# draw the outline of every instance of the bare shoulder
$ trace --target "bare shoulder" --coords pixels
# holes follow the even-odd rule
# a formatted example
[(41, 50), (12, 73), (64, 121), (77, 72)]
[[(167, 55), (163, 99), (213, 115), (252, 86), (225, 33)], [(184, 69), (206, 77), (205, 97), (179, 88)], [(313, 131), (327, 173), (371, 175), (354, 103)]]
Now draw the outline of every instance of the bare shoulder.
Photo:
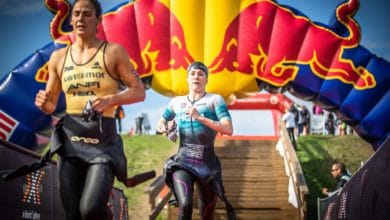
[(56, 50), (51, 54), (50, 61), (52, 64), (56, 64), (62, 60), (64, 60), (67, 50), (67, 48), (61, 48)]
[(67, 47), (63, 48), (61, 48), (56, 50), (52, 53), (51, 58), (56, 58), (65, 56), (67, 49)]
[(124, 47), (119, 44), (112, 42), (108, 42), (107, 45), (106, 50), (108, 54), (113, 55), (120, 55), (127, 54), (127, 53)]
[(51, 54), (49, 62), (49, 71), (54, 73), (58, 73), (61, 71), (61, 67), (62, 67), (64, 62), (65, 62), (66, 53), (67, 51), (67, 47), (63, 48), (61, 48), (56, 50)]

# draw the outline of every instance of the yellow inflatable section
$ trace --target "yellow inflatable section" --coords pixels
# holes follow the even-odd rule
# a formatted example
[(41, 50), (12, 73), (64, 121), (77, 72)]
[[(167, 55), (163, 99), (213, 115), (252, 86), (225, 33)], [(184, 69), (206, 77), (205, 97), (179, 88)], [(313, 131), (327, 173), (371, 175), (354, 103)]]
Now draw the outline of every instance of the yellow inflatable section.
[[(197, 0), (175, 1), (163, 0), (162, 3), (171, 10), (172, 14), (176, 16), (183, 28), (187, 48), (194, 60), (201, 61), (208, 65), (210, 65), (221, 49), (227, 27), (240, 12), (242, 8), (246, 8), (250, 4), (257, 1), (218, 0), (208, 1), (203, 0), (201, 1)], [(247, 96), (250, 93), (254, 93), (259, 91), (254, 74), (244, 74), (234, 71), (224, 71), (209, 75), (209, 81), (206, 90), (213, 93), (219, 93), (228, 100), (233, 100), (236, 96), (241, 97)], [(152, 88), (162, 94), (170, 96), (177, 95), (182, 95), (187, 94), (186, 71), (184, 68), (180, 70), (169, 70), (153, 75)]]

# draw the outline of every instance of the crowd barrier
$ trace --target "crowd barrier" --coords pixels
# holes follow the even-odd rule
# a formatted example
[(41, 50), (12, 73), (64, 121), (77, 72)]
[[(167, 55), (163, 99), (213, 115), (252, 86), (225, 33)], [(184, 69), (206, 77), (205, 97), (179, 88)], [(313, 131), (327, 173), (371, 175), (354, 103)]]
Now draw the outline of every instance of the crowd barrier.
[[(64, 213), (59, 196), (57, 172), (57, 166), (55, 161), (40, 169), (27, 175), (6, 181), (0, 177), (0, 219), (19, 219), (42, 220), (60, 220), (65, 219)], [(34, 152), (16, 145), (4, 141), (0, 139), (0, 172), (1, 176), (7, 172), (16, 168), (36, 162), (40, 161), (40, 156)], [(128, 220), (128, 212), (127, 199), (121, 189), (113, 188), (110, 199), (107, 205), (112, 209), (115, 220)]]

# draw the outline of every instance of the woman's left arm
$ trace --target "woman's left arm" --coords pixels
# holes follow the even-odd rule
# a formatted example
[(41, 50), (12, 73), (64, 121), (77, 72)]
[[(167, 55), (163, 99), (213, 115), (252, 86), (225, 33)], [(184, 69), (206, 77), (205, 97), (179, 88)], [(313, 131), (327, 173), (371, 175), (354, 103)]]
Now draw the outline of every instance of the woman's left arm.
[[(196, 120), (209, 127), (214, 130), (223, 134), (231, 136), (233, 133), (233, 126), (231, 120), (223, 119), (219, 121), (215, 121), (211, 119), (205, 117), (198, 114), (196, 115), (198, 116), (194, 116), (196, 114), (193, 114), (193, 117)], [(196, 112), (196, 109), (195, 110)]]
[(97, 97), (94, 101), (94, 109), (101, 112), (105, 110), (108, 106), (117, 105), (121, 105), (130, 104), (138, 102), (144, 101), (146, 95), (144, 86), (137, 72), (134, 68), (127, 53), (123, 47), (117, 44), (110, 43), (107, 45), (105, 58), (107, 66), (108, 71), (113, 75), (125, 83), (128, 88), (124, 90), (120, 91), (118, 89), (118, 93), (110, 95), (103, 97)]

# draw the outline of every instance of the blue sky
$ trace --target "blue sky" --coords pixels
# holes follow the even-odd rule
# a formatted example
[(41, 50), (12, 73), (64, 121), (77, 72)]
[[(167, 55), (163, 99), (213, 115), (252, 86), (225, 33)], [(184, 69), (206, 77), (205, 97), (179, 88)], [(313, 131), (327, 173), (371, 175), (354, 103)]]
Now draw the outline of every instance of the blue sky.
[[(2, 51), (0, 49), (0, 78), (7, 74), (15, 67), (35, 51), (50, 43), (49, 27), (52, 15), (46, 8), (44, 4), (44, 0), (0, 0), (0, 26), (1, 30), (0, 39)], [(373, 53), (390, 61), (390, 12), (390, 0), (361, 0), (359, 10), (355, 17), (361, 26), (362, 34), (361, 45), (368, 49)], [(235, 134), (254, 134), (271, 135), (273, 131), (271, 120), (271, 115), (269, 111), (251, 111), (253, 112), (232, 111), (234, 125), (235, 127)], [(149, 115), (153, 131), (156, 122), (169, 100), (169, 98), (160, 95), (151, 90), (147, 90), (146, 102), (125, 106), (125, 111), (126, 117), (123, 123), (124, 130), (127, 131), (134, 125), (134, 118), (141, 112), (145, 112)], [(337, 5), (343, 1), (339, 0), (279, 0), (279, 4), (285, 4), (296, 8), (312, 20), (327, 24), (334, 12)], [(125, 0), (101, 0), (104, 12), (106, 11), (124, 1)], [(257, 125), (257, 127), (253, 127), (253, 123)], [(251, 118), (247, 117), (250, 113)], [(257, 120), (259, 123), (252, 122)], [(292, 97), (296, 101), (300, 102)]]

